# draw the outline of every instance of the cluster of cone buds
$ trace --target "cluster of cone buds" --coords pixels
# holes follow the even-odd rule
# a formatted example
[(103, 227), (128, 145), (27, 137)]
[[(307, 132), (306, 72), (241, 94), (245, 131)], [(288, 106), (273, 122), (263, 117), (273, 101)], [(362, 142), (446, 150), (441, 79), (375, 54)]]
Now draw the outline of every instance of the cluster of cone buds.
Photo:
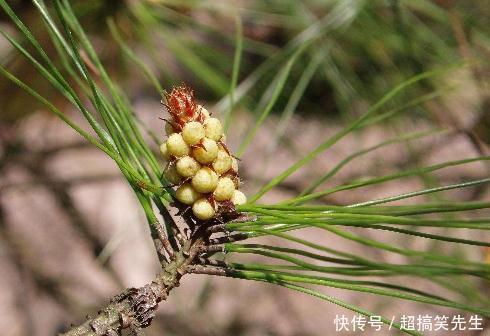
[(218, 218), (224, 213), (236, 213), (235, 206), (246, 203), (246, 196), (238, 189), (240, 184), (237, 160), (230, 152), (225, 143), (225, 138), (221, 122), (216, 118), (211, 117), (209, 112), (203, 107), (196, 104), (192, 90), (183, 85), (173, 88), (170, 94), (166, 93), (166, 106), (171, 118), (167, 120), (165, 129), (168, 136), (167, 140), (159, 147), (163, 156), (168, 162), (165, 171), (166, 179), (177, 187), (175, 194), (178, 201), (192, 207), (192, 212), (196, 218), (203, 221)]

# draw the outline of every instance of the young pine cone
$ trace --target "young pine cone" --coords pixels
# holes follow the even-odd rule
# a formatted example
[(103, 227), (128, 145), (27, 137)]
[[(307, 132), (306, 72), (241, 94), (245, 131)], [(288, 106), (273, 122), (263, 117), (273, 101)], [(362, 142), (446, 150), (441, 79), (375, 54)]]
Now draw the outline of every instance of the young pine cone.
[(192, 212), (196, 218), (203, 221), (220, 218), (224, 214), (232, 215), (236, 214), (235, 205), (246, 204), (246, 196), (239, 189), (240, 183), (237, 160), (230, 152), (225, 143), (225, 138), (221, 122), (216, 118), (211, 117), (209, 112), (203, 107), (196, 104), (192, 90), (182, 85), (173, 88), (170, 94), (166, 93), (166, 101), (165, 105), (170, 115), (165, 128), (168, 138), (160, 147), (161, 154), (168, 162), (165, 175), (170, 182), (177, 186), (176, 193), (177, 200), (184, 204), (192, 207)]

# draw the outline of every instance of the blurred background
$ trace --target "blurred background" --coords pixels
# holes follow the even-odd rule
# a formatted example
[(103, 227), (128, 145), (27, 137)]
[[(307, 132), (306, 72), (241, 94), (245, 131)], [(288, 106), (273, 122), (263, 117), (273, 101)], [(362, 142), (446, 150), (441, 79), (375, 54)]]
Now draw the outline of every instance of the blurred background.
[[(379, 176), (414, 166), (425, 166), (446, 161), (489, 154), (490, 135), (490, 5), (488, 1), (426, 0), (268, 0), (264, 1), (80, 0), (71, 2), (106, 67), (130, 98), (136, 114), (162, 141), (164, 109), (160, 103), (161, 96), (141, 70), (141, 65), (155, 76), (164, 89), (183, 82), (194, 88), (199, 102), (220, 118), (229, 120), (229, 91), (237, 42), (241, 38), (243, 45), (235, 99), (238, 103), (227, 135), (230, 148), (236, 152), (245, 134), (270, 99), (271, 89), (280, 69), (300, 45), (314, 43), (295, 62), (277, 104), (244, 153), (240, 168), (245, 190), (250, 194), (318, 145), (320, 139), (341, 129), (346, 123), (362, 113), (396, 85), (421, 72), (465, 62), (466, 65), (437, 78), (424, 80), (388, 103), (394, 116), (354, 133), (261, 199), (268, 204), (295, 196), (319, 176), (352, 153), (408, 132), (443, 128), (449, 131), (385, 147), (354, 161), (326, 183), (329, 187), (365, 177)], [(132, 192), (111, 159), (87, 143), (22, 90), (3, 77), (0, 82), (0, 335), (54, 335), (101, 307), (123, 288), (145, 285), (158, 271), (158, 265), (144, 216)], [(189, 275), (161, 306), (147, 335), (327, 335), (335, 333), (334, 317), (340, 313), (352, 318), (354, 313), (287, 289), (246, 281)], [(478, 162), (423, 176), (418, 176), (324, 197), (319, 201), (328, 204), (349, 204), (439, 185), (486, 177), (490, 174), (488, 165)], [(4, 39), (0, 37), (0, 62), (73, 118), (83, 124), (80, 116)], [(328, 294), (387, 316), (453, 314), (452, 310), (330, 289)], [(63, 64), (31, 1), (8, 1), (41, 42), (57, 65)], [(433, 200), (490, 200), (490, 192), (485, 184), (472, 190), (458, 189)], [(378, 232), (362, 232), (368, 236), (398, 239), (401, 246), (441, 249), (441, 245)], [(313, 233), (308, 238), (362, 254), (360, 246)], [(490, 252), (476, 246), (463, 251), (477, 260), (490, 260)], [(0, 27), (17, 36), (8, 17), (0, 11)], [(475, 289), (490, 294), (488, 284), (475, 283)], [(490, 326), (486, 332), (458, 332), (458, 335), (490, 335)], [(396, 256), (380, 254), (376, 258), (396, 263)], [(375, 334), (398, 334), (384, 330)]]

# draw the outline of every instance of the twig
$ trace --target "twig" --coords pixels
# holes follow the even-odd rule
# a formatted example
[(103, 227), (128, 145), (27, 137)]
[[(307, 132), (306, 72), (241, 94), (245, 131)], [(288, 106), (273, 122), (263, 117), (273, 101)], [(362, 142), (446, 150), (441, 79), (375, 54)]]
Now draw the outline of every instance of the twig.
[(169, 241), (162, 225), (160, 222), (154, 223), (154, 224), (157, 230), (158, 238), (161, 243), (163, 247), (163, 248), (168, 255), (170, 259), (168, 260), (172, 260), (174, 257), (174, 251)]
[(224, 268), (228, 268), (228, 264), (224, 261), (220, 260), (210, 259), (204, 257), (200, 257), (198, 260), (201, 265), (206, 265), (219, 267)]
[(218, 224), (211, 226), (206, 229), (206, 232), (210, 234), (214, 233), (223, 232), (227, 231), (226, 224), (222, 223), (224, 224)]
[(187, 273), (198, 274), (216, 275), (219, 276), (231, 276), (234, 272), (233, 270), (224, 268), (211, 266), (195, 265), (187, 265), (185, 269)]
[(225, 250), (224, 245), (205, 245), (207, 246), (203, 246), (199, 247), (198, 252), (198, 254), (208, 253), (225, 252)]
[(236, 233), (238, 234), (226, 235), (221, 237), (215, 238), (210, 239), (209, 242), (210, 244), (215, 245), (244, 240), (250, 238), (248, 234), (244, 233)]

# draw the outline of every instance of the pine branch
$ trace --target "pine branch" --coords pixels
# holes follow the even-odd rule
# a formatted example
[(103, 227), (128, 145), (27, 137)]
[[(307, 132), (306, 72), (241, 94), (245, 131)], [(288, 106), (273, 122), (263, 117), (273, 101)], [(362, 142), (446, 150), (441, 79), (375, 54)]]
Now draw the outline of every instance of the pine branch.
[(100, 310), (96, 317), (90, 317), (81, 325), (73, 328), (65, 333), (60, 335), (67, 336), (108, 336), (119, 335), (122, 329), (128, 329), (137, 335), (141, 333), (142, 328), (148, 327), (151, 323), (160, 302), (165, 301), (170, 291), (174, 288), (179, 286), (181, 277), (187, 273), (187, 267), (192, 264), (200, 252), (203, 245), (204, 239), (200, 237), (194, 241), (188, 240), (183, 249), (175, 253), (172, 260), (162, 267), (162, 272), (151, 282), (139, 288), (129, 288), (112, 298), (108, 306)]

